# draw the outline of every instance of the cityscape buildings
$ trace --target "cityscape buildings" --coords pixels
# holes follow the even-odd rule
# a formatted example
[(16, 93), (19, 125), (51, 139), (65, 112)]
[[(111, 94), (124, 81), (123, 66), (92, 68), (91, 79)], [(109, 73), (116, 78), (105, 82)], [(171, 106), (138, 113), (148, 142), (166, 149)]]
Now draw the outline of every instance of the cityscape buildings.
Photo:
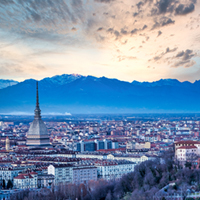
[(183, 168), (187, 162), (192, 163), (192, 166), (198, 167), (200, 150), (199, 134), (200, 132), (200, 119), (186, 120), (161, 119), (145, 120), (141, 119), (107, 120), (73, 120), (53, 121), (43, 122), (41, 118), (41, 111), (39, 106), (38, 83), (36, 83), (36, 104), (34, 121), (30, 124), (25, 121), (14, 122), (5, 120), (0, 122), (0, 184), (2, 189), (8, 188), (23, 189), (50, 187), (53, 185), (58, 186), (61, 184), (89, 184), (90, 181), (96, 181), (100, 179), (107, 180), (113, 180), (120, 179), (123, 175), (134, 171), (135, 166), (145, 161), (155, 160), (162, 162), (161, 155), (168, 150), (174, 152), (174, 158)]

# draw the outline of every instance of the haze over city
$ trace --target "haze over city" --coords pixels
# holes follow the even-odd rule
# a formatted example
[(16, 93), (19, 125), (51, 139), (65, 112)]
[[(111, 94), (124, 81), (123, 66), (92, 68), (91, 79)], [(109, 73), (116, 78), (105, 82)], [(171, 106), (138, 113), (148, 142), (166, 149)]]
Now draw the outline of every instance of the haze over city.
[(5, 79), (13, 79), (18, 81), (22, 81), (29, 78), (39, 79), (60, 74), (69, 74), (76, 73), (84, 75), (92, 75), (98, 77), (105, 76), (109, 78), (114, 78), (131, 82), (134, 80), (141, 81), (154, 81), (164, 78), (173, 78), (183, 81), (189, 81), (193, 82), (199, 79), (200, 72), (199, 67), (199, 47), (200, 43), (199, 26), (199, 17), (200, 2), (195, 0), (181, 0), (177, 1), (171, 0), (133, 0), (120, 1), (118, 0), (77, 0), (71, 1), (59, 0), (55, 1), (49, 0), (29, 0), (25, 1), (19, 0), (2, 0), (0, 3), (0, 36), (1, 40), (0, 49), (0, 78)]

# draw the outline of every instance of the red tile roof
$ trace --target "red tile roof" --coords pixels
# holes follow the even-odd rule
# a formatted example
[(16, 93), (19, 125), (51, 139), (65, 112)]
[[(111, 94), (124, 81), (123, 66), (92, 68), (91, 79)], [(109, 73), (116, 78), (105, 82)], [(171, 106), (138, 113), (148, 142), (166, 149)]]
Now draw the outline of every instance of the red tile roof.
[(15, 179), (27, 179), (24, 177), (25, 176), (21, 174), (16, 177), (13, 178)]
[(188, 140), (186, 141), (176, 141), (175, 144), (200, 144), (200, 141), (194, 141), (190, 140), (192, 141)]
[(197, 147), (195, 146), (182, 146), (178, 148), (176, 149), (197, 149)]

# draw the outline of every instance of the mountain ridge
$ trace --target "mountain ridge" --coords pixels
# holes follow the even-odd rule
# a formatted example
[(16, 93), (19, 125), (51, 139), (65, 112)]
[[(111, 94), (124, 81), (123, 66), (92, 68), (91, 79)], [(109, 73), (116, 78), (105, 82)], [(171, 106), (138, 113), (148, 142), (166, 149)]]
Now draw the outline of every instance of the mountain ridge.
[(10, 79), (0, 79), (0, 89), (1, 89), (14, 85), (18, 84), (20, 82)]
[[(186, 82), (181, 82), (175, 79), (161, 79), (158, 81), (152, 82), (141, 82), (133, 81), (132, 83), (104, 77), (85, 76), (69, 74), (64, 74), (45, 78), (39, 81), (39, 91), (41, 110), (45, 112), (82, 113), (114, 113), (155, 112), (200, 112), (200, 104), (199, 106), (200, 96), (199, 92), (200, 86), (200, 81), (195, 81), (194, 83)], [(36, 80), (32, 79), (28, 79), (15, 85), (0, 89), (0, 113), (4, 113), (13, 111), (18, 112), (25, 112), (23, 111), (33, 112), (35, 105), (35, 84)]]

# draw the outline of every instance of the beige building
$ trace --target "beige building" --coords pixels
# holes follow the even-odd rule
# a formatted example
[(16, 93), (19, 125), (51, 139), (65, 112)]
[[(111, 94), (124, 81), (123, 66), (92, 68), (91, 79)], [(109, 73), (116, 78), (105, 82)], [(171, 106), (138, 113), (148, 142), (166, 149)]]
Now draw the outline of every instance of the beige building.
[(146, 149), (150, 149), (151, 147), (151, 143), (149, 142), (142, 142), (128, 141), (126, 145), (126, 149), (130, 150), (134, 150), (135, 148), (135, 150)]
[(6, 147), (5, 145), (6, 151), (8, 151), (10, 150), (10, 141), (8, 137), (6, 137)]
[(151, 147), (151, 143), (149, 142), (140, 142), (135, 144), (135, 149), (150, 149)]

